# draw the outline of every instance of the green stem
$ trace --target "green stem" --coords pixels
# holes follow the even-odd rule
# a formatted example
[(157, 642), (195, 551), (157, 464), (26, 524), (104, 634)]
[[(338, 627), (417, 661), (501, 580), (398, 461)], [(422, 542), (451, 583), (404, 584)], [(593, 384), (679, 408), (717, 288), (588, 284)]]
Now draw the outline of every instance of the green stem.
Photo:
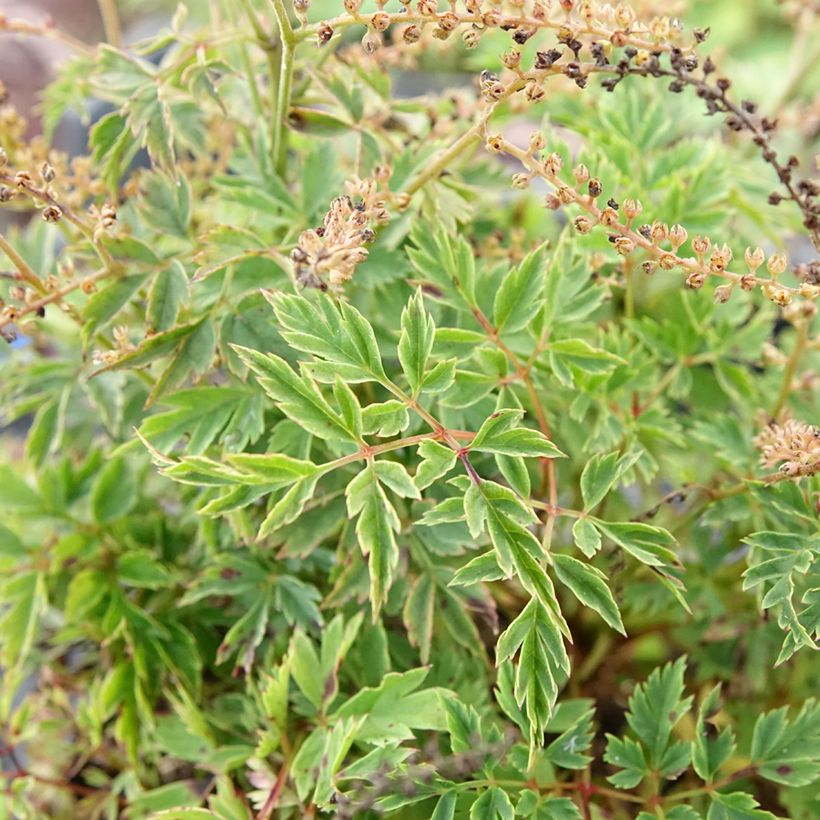
[(280, 175), (284, 173), (287, 161), (287, 120), (291, 97), (293, 78), (295, 47), (297, 41), (283, 0), (271, 0), (274, 11), (279, 27), (282, 45), (278, 87), (272, 123), (272, 154), (275, 168)]
[(791, 392), (791, 386), (802, 356), (807, 346), (809, 322), (804, 320), (795, 325), (796, 335), (794, 346), (785, 367), (782, 384), (775, 404), (770, 415), (776, 419), (784, 408)]
[(120, 22), (115, 0), (98, 0), (98, 4), (105, 31), (106, 38), (109, 43), (116, 48), (120, 47), (122, 43), (122, 35)]

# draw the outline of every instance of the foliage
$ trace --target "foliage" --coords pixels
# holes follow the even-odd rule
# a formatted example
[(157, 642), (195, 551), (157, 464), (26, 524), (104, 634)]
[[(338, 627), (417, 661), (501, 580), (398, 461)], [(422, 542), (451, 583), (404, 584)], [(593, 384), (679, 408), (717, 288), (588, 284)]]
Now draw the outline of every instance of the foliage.
[[(812, 52), (798, 18), (789, 81), (768, 117), (735, 90), (704, 52), (707, 33), (693, 7), (687, 29), (654, 11), (655, 2), (488, 5), (472, 0), (443, 11), (427, 0), (402, 11), (364, 5), (246, 0), (179, 7), (168, 29), (132, 47), (87, 47), (56, 30), (2, 18), (2, 28), (64, 40), (78, 51), (43, 97), (45, 137), (26, 141), (24, 119), (7, 105), (0, 120), (0, 201), (25, 217), (0, 234), (4, 262), (0, 477), (0, 662), (2, 666), (2, 816), (96, 818), (396, 817), (401, 818), (756, 818), (816, 816), (820, 757), (817, 644), (820, 627), (820, 433), (817, 428), (819, 263), (789, 264), (783, 249), (818, 240), (817, 182), (800, 174), (808, 135), (778, 133), (773, 119), (799, 120)], [(88, 157), (68, 158), (48, 142), (67, 110), (88, 113), (90, 99), (110, 106), (88, 129)], [(433, 95), (435, 66), (450, 68), (453, 90)], [(705, 106), (739, 136), (728, 140), (717, 121), (692, 118)], [(782, 37), (792, 31), (787, 9), (774, 18)], [(424, 93), (403, 90), (410, 75)]]

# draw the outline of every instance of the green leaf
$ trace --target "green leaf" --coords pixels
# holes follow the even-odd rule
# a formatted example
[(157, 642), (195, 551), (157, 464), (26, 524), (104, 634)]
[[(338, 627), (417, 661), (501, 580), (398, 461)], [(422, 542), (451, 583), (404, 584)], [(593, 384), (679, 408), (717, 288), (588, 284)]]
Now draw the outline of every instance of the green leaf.
[(759, 809), (759, 804), (751, 795), (745, 792), (734, 792), (729, 794), (712, 793), (712, 801), (707, 816), (707, 820), (776, 820), (775, 814)]
[(420, 391), (435, 336), (435, 325), (431, 316), (425, 309), (421, 288), (418, 288), (402, 312), (401, 319), (401, 333), (398, 345), (398, 354), (402, 369), (408, 381), (412, 395), (416, 396)]
[(712, 718), (719, 712), (720, 685), (716, 685), (706, 696), (700, 706), (696, 723), (695, 738), (693, 743), (692, 758), (693, 767), (698, 775), (706, 782), (713, 782), (722, 765), (730, 758), (735, 748), (735, 742), (732, 730), (728, 726), (719, 731), (712, 723)]
[(311, 371), (321, 381), (335, 381), (337, 376), (348, 382), (375, 381), (384, 382), (386, 378), (372, 327), (354, 307), (344, 302), (337, 306), (328, 295), (318, 294), (313, 300), (302, 296), (265, 292), (266, 297), (273, 307), (284, 339), (294, 348), (311, 354), (329, 367), (312, 366)]
[(409, 590), (402, 613), (403, 619), (410, 643), (419, 649), (422, 664), (427, 664), (429, 660), (433, 629), (433, 622), (436, 586), (430, 574), (423, 574), (418, 577)]
[(643, 563), (653, 567), (661, 567), (680, 566), (677, 556), (671, 549), (675, 544), (675, 539), (669, 532), (661, 528), (638, 522), (626, 522), (618, 523), (604, 522), (598, 519), (592, 519), (600, 531), (634, 557)]
[(600, 533), (594, 524), (587, 518), (577, 518), (573, 526), (572, 531), (574, 542), (585, 555), (590, 559), (601, 547), (602, 540)]
[(612, 370), (618, 365), (626, 365), (627, 363), (624, 359), (603, 349), (591, 347), (585, 340), (578, 338), (550, 342), (547, 348), (550, 353), (551, 361), (565, 367), (571, 367), (583, 372), (593, 374), (605, 373)]
[(638, 785), (649, 773), (649, 769), (643, 749), (640, 744), (627, 737), (621, 739), (607, 733), (607, 746), (604, 758), (607, 763), (619, 767), (623, 770), (608, 777), (609, 782), (621, 789), (631, 789)]
[(259, 479), (272, 487), (280, 487), (287, 486), (303, 478), (307, 478), (315, 474), (319, 468), (311, 462), (276, 453), (260, 454), (242, 454), (227, 455), (227, 461), (236, 468)]
[(91, 489), (91, 508), (95, 521), (100, 524), (105, 524), (120, 518), (128, 513), (137, 502), (137, 489), (132, 470), (123, 458), (114, 458), (107, 463), (96, 477)]
[(84, 322), (82, 333), (85, 344), (89, 343), (95, 333), (111, 321), (129, 301), (147, 280), (147, 275), (132, 275), (120, 278), (102, 288), (87, 301), (82, 311)]
[(443, 702), (448, 695), (447, 690), (436, 688), (418, 690), (429, 672), (427, 668), (416, 668), (403, 673), (388, 673), (377, 687), (363, 689), (342, 704), (332, 715), (333, 719), (362, 716), (366, 720), (357, 734), (358, 739), (364, 742), (384, 743), (390, 740), (404, 741), (413, 738), (412, 729), (424, 729), (442, 731), (446, 730), (446, 718)]
[(395, 400), (389, 400), (382, 403), (370, 404), (362, 409), (362, 431), (364, 435), (375, 435), (381, 437), (391, 437), (400, 433), (408, 427), (410, 420), (407, 406), (402, 402)]
[(380, 483), (386, 486), (401, 497), (417, 499), (421, 498), (419, 490), (406, 470), (401, 464), (383, 459), (379, 459), (374, 462), (376, 475)]
[(439, 799), (431, 816), (431, 820), (453, 820), (454, 816), (457, 799), (457, 792), (453, 790), (444, 793)]
[(634, 464), (640, 456), (640, 451), (620, 457), (617, 451), (606, 455), (596, 455), (586, 464), (581, 476), (581, 489), (585, 510), (591, 510), (599, 504), (616, 483)]
[(160, 271), (156, 276), (149, 291), (146, 318), (150, 333), (167, 330), (173, 327), (178, 317), (181, 306), (187, 301), (188, 289), (188, 280), (183, 267), (178, 261), (174, 259), (174, 263)]
[(426, 488), (445, 475), (453, 468), (458, 457), (454, 450), (431, 439), (426, 439), (418, 446), (418, 454), (423, 458), (417, 469), (414, 479), (415, 485), (420, 489)]
[(469, 816), (471, 820), (514, 820), (514, 810), (508, 795), (500, 787), (490, 787), (471, 806)]
[[(400, 529), (400, 521), (392, 505), (388, 500), (381, 486), (375, 465), (371, 461), (346, 487), (346, 494), (348, 513), (351, 518), (358, 515), (356, 533), (362, 553), (369, 558), (370, 594), (374, 619), (384, 603), (392, 582), (399, 555), (395, 535)], [(414, 492), (419, 493), (408, 476), (407, 481)]]
[(820, 777), (820, 702), (809, 698), (793, 720), (788, 720), (788, 706), (760, 715), (755, 725), (752, 743), (751, 756), (759, 775), (782, 785), (793, 787), (807, 786)]
[(691, 707), (692, 697), (683, 697), (683, 678), (686, 666), (686, 659), (682, 657), (675, 662), (667, 664), (662, 668), (654, 670), (646, 682), (638, 686), (629, 700), (627, 719), (630, 727), (647, 748), (650, 765), (654, 768), (659, 767), (666, 751), (673, 727)]
[(0, 587), (0, 600), (2, 607), (0, 618), (0, 646), (2, 650), (0, 657), (5, 668), (9, 670), (26, 660), (32, 648), (40, 619), (46, 612), (48, 605), (48, 593), (45, 573), (20, 571), (11, 578), (4, 581)]
[(540, 432), (527, 428), (515, 427), (516, 422), (520, 419), (523, 411), (506, 409), (499, 411), (486, 419), (470, 444), (470, 450), (513, 456), (538, 456), (553, 458), (566, 456)]
[(606, 581), (606, 576), (596, 568), (566, 555), (555, 553), (552, 556), (557, 578), (568, 587), (582, 604), (595, 610), (614, 629), (622, 634), (627, 635), (617, 606)]
[(300, 377), (291, 369), (283, 359), (273, 354), (266, 355), (243, 347), (233, 347), (244, 364), (257, 375), (259, 383), (268, 395), (275, 401), (282, 412), (313, 435), (328, 439), (356, 440), (355, 432), (349, 428), (340, 415), (334, 411), (323, 397), (313, 381), (304, 376)]
[(569, 674), (570, 664), (560, 629), (555, 625), (551, 612), (534, 598), (498, 639), (496, 650), (496, 664), (501, 664), (518, 652), (519, 656), (516, 669), (514, 693), (515, 701), (518, 707), (526, 702), (526, 715), (530, 728), (530, 742), (531, 756), (536, 747), (541, 745), (542, 736), (554, 706), (559, 690)]
[(496, 331), (514, 332), (525, 328), (540, 310), (544, 300), (545, 270), (545, 251), (546, 245), (542, 245), (530, 254), (512, 271), (503, 278), (495, 297), (493, 314)]
[(170, 575), (167, 569), (160, 562), (155, 559), (150, 550), (146, 549), (136, 549), (128, 552), (119, 558), (117, 565), (117, 574), (118, 580), (130, 586), (151, 589), (158, 589), (165, 588), (169, 585)]

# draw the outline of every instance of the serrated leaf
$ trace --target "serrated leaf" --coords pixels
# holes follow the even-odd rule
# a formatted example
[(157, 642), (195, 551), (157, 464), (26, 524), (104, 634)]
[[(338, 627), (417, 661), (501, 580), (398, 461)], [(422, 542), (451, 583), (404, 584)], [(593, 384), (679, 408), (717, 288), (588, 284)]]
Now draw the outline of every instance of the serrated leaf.
[(414, 481), (419, 490), (427, 487), (450, 471), (455, 464), (458, 455), (454, 450), (431, 439), (426, 439), (418, 446), (418, 453), (422, 459), (414, 477)]
[(616, 603), (606, 582), (606, 576), (595, 568), (564, 554), (554, 553), (552, 557), (557, 577), (569, 588), (582, 604), (595, 610), (614, 629), (622, 634), (627, 635)]
[(260, 384), (265, 391), (276, 403), (283, 413), (309, 432), (322, 438), (331, 439), (356, 440), (355, 432), (349, 429), (343, 419), (330, 406), (310, 379), (297, 375), (284, 360), (273, 354), (267, 355), (238, 346), (234, 348), (241, 359), (257, 376)]
[(580, 518), (575, 521), (572, 530), (575, 545), (590, 559), (601, 547), (602, 540), (600, 533), (593, 523), (587, 518)]
[(734, 734), (728, 726), (719, 731), (710, 721), (719, 710), (720, 685), (716, 685), (707, 695), (699, 707), (692, 753), (692, 764), (698, 775), (706, 782), (713, 782), (722, 765), (730, 758), (735, 748)]
[(555, 445), (539, 432), (532, 429), (515, 426), (523, 411), (506, 409), (498, 412), (486, 419), (470, 444), (470, 450), (513, 456), (537, 456), (553, 458), (566, 456)]
[(471, 820), (514, 820), (514, 809), (506, 792), (498, 787), (490, 787), (471, 806), (469, 816)]
[(525, 328), (542, 307), (544, 298), (545, 272), (545, 246), (543, 245), (524, 258), (520, 264), (503, 278), (495, 297), (493, 313), (494, 324), (497, 332), (514, 332)]
[(410, 643), (419, 649), (422, 664), (427, 664), (429, 660), (433, 628), (433, 621), (436, 586), (430, 574), (423, 574), (418, 577), (408, 592), (403, 611), (403, 619)]
[(413, 396), (418, 394), (424, 379), (428, 360), (433, 346), (435, 335), (435, 324), (424, 306), (422, 292), (419, 287), (401, 313), (401, 333), (398, 345), (398, 354), (402, 369), (408, 381)]

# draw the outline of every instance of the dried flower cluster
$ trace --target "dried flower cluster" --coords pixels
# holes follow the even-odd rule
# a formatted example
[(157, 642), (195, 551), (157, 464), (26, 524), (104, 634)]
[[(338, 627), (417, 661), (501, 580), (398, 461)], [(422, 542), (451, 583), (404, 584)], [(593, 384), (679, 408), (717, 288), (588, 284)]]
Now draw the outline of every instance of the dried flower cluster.
[[(560, 175), (564, 160), (556, 153), (542, 154), (546, 144), (545, 136), (537, 131), (531, 137), (528, 151), (518, 148), (500, 134), (489, 135), (486, 142), (486, 149), (493, 153), (505, 153), (518, 159), (527, 170), (512, 177), (515, 187), (526, 187), (536, 176), (544, 180), (555, 190), (546, 199), (547, 208), (555, 209), (565, 205), (574, 205), (587, 213), (574, 219), (574, 228), (583, 235), (597, 226), (607, 230), (609, 238), (619, 255), (628, 256), (637, 250), (643, 250), (650, 258), (642, 263), (643, 272), (651, 275), (659, 268), (670, 271), (678, 270), (686, 275), (686, 284), (693, 289), (701, 289), (710, 276), (727, 280), (715, 290), (715, 301), (727, 302), (735, 288), (746, 291), (759, 287), (767, 298), (779, 306), (788, 306), (796, 295), (812, 302), (820, 297), (820, 287), (807, 281), (794, 287), (780, 283), (778, 279), (788, 268), (788, 259), (783, 253), (773, 253), (767, 260), (762, 248), (747, 248), (744, 256), (747, 272), (733, 272), (729, 268), (733, 255), (728, 245), (715, 245), (709, 237), (695, 236), (691, 241), (692, 256), (683, 256), (678, 252), (688, 239), (688, 233), (682, 225), (668, 225), (662, 222), (642, 223), (633, 229), (633, 224), (644, 210), (639, 200), (626, 199), (622, 204), (610, 197), (605, 204), (598, 204), (604, 193), (603, 184), (583, 165), (576, 166), (572, 171), (573, 182), (565, 182)], [(757, 272), (765, 262), (769, 277), (760, 277)]]
[(761, 464), (768, 468), (778, 467), (781, 472), (789, 477), (798, 478), (820, 474), (820, 427), (792, 419), (788, 419), (781, 424), (774, 421), (765, 426), (755, 439), (755, 444), (761, 453)]
[(384, 166), (375, 170), (373, 179), (353, 180), (347, 184), (348, 193), (333, 200), (321, 226), (303, 232), (290, 254), (295, 280), (300, 286), (339, 291), (353, 277), (356, 267), (368, 257), (367, 245), (375, 239), (374, 227), (385, 224), (390, 218), (380, 186), (385, 186), (391, 171)]

